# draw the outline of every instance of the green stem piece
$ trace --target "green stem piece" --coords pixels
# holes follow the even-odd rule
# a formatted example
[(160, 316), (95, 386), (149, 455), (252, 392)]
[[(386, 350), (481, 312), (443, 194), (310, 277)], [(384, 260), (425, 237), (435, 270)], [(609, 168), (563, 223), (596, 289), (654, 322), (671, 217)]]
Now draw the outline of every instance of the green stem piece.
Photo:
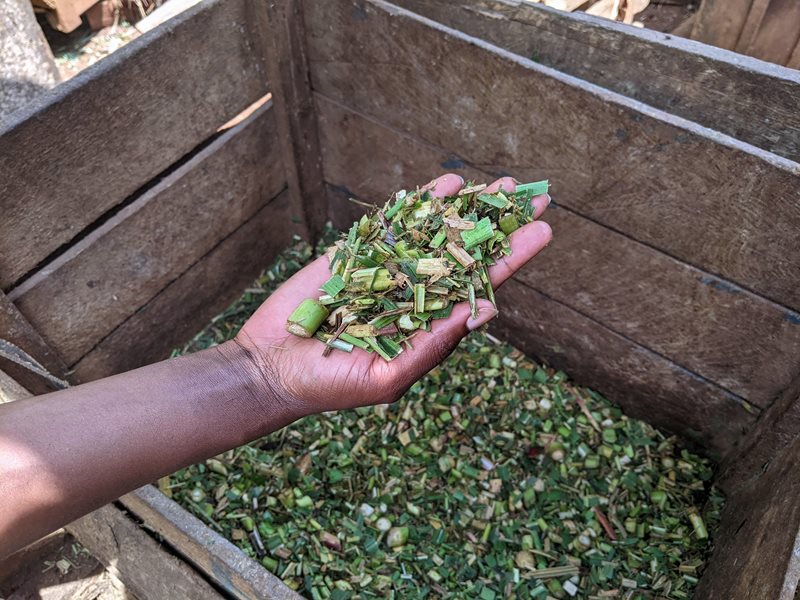
[(300, 304), (291, 314), (287, 320), (286, 330), (290, 333), (297, 336), (307, 338), (312, 337), (329, 315), (328, 309), (318, 301), (313, 299), (305, 299)]

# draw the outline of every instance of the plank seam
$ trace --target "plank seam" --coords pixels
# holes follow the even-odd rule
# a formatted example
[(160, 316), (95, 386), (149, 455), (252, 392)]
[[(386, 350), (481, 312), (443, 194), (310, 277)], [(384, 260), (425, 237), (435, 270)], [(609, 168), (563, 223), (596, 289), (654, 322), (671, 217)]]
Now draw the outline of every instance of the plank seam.
[[(128, 321), (136, 316), (139, 311), (154, 300), (179, 279), (216, 250), (222, 244), (257, 217), (257, 215), (271, 206), (277, 198), (278, 198), (289, 188), (285, 185), (276, 195), (271, 198), (246, 220), (239, 225), (225, 237), (221, 239), (211, 248), (205, 253), (199, 257), (154, 294), (130, 312), (130, 314), (70, 365), (71, 370), (94, 351), (108, 338), (112, 336), (117, 330), (125, 325)], [(73, 372), (70, 370), (69, 375)]]
[[(121, 222), (135, 214), (149, 203), (144, 201), (141, 206), (135, 206), (136, 202), (141, 200), (158, 186), (167, 183), (170, 177), (181, 175), (179, 171), (192, 161), (202, 157), (203, 153), (213, 154), (211, 148), (215, 143), (221, 147), (233, 141), (235, 137), (270, 109), (273, 103), (267, 102), (246, 119), (232, 128), (213, 134), (176, 162), (170, 165), (147, 183), (85, 228), (69, 241), (61, 246), (21, 279), (17, 283), (7, 294), (8, 298), (13, 301), (24, 295), (50, 274), (70, 261), (72, 257), (64, 257), (69, 251), (74, 250), (79, 254), (90, 247), (96, 241), (112, 231), (120, 223), (113, 223), (114, 218), (119, 216)], [(128, 214), (121, 214), (127, 210)]]
[[(733, 293), (742, 293), (752, 298), (766, 303), (779, 310), (784, 312), (784, 318), (792, 322), (800, 323), (800, 312), (796, 309), (767, 297), (750, 288), (728, 279), (715, 272), (677, 257), (670, 253), (649, 243), (640, 240), (624, 232), (600, 222), (591, 217), (573, 209), (561, 205), (556, 201), (552, 201), (552, 206), (558, 209), (573, 214), (594, 224), (609, 230), (635, 243), (648, 248), (681, 264), (696, 269), (701, 275), (708, 275), (718, 280), (718, 284), (728, 289)], [(334, 105), (354, 114), (370, 122), (421, 145), (456, 158), (469, 168), (484, 172), (495, 177), (508, 176), (506, 172), (491, 171), (462, 158), (447, 150), (409, 133), (398, 129), (356, 109), (349, 106), (318, 91), (314, 91), (315, 95)]]
[(549, 300), (578, 314), (600, 327), (623, 339), (641, 349), (662, 359), (672, 365), (691, 378), (724, 392), (725, 396), (748, 412), (757, 416), (765, 410), (750, 403), (744, 398), (713, 381), (676, 362), (672, 359), (642, 344), (623, 333), (617, 331), (603, 323), (575, 308), (551, 296), (515, 276), (511, 278), (517, 283), (540, 294)]

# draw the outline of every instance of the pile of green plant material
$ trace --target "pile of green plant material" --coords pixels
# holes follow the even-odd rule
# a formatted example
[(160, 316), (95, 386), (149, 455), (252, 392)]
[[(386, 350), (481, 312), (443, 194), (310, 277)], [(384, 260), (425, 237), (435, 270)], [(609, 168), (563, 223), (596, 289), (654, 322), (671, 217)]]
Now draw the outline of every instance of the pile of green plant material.
[[(710, 484), (712, 463), (679, 447), (675, 440), (642, 422), (631, 419), (595, 392), (572, 385), (564, 374), (534, 363), (519, 351), (484, 334), (472, 334), (447, 361), (418, 383), (397, 404), (312, 416), (253, 443), (175, 473), (161, 488), (307, 598), (539, 598), (690, 598), (710, 548), (709, 533), (717, 523), (723, 499)], [(287, 251), (230, 309), (212, 321), (182, 352), (195, 351), (230, 339), (253, 311), (279, 283), (312, 258), (311, 248), (299, 243)]]
[(305, 298), (288, 318), (287, 331), (301, 337), (316, 337), (332, 349), (352, 352), (355, 347), (378, 354), (389, 362), (403, 351), (404, 345), (417, 329), (429, 330), (432, 320), (448, 317), (455, 303), (468, 301), (477, 319), (477, 298), (486, 298), (494, 303), (494, 294), (487, 269), (501, 256), (511, 254), (509, 235), (534, 217), (533, 197), (548, 192), (548, 181), (517, 185), (515, 193), (486, 192), (487, 185), (469, 183), (454, 196), (439, 199), (422, 190), (396, 192), (384, 208), (362, 217), (329, 250), (331, 277), (322, 287), (320, 298)]

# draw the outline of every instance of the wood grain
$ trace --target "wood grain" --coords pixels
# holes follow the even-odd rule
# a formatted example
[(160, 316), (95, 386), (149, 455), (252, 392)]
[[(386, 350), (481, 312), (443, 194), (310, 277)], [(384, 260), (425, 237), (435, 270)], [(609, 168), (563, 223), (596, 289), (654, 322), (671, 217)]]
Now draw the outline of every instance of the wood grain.
[(800, 3), (795, 0), (769, 0), (768, 5), (758, 23), (757, 31), (747, 46), (745, 52), (762, 60), (768, 61), (783, 65), (789, 63), (794, 50), (800, 39)]
[[(547, 216), (555, 231), (552, 250), (519, 273), (517, 277), (553, 299), (757, 405), (765, 406), (798, 375), (800, 348), (800, 316), (785, 309), (565, 209), (552, 207)], [(387, 191), (421, 183), (446, 170), (454, 170), (466, 178), (485, 182), (493, 177), (456, 156), (388, 128), (318, 95), (317, 102), (326, 180), (369, 202), (384, 203)], [(333, 208), (352, 220), (354, 209), (338, 204)]]
[(724, 508), (720, 526), (715, 535), (715, 547), (705, 572), (694, 596), (706, 600), (760, 600), (768, 598), (779, 600), (795, 600), (800, 575), (800, 471), (797, 467), (800, 456), (800, 436), (778, 455), (765, 472), (747, 486), (729, 495)]
[(692, 39), (721, 48), (730, 49), (735, 48), (746, 22), (753, 0), (702, 0), (692, 32)]
[(198, 519), (169, 499), (152, 486), (145, 486), (119, 499), (125, 507), (145, 522), (224, 590), (234, 598), (244, 600), (258, 599), (279, 600), (301, 600), (301, 596), (292, 591), (277, 578), (227, 540), (214, 532)]
[(728, 457), (720, 467), (716, 482), (719, 487), (727, 492), (739, 488), (760, 476), (769, 463), (777, 457), (781, 450), (789, 446), (800, 433), (800, 377), (793, 381), (760, 416), (756, 425), (741, 442), (737, 450)]
[(291, 240), (292, 234), (302, 232), (302, 227), (297, 222), (302, 215), (301, 209), (292, 202), (288, 193), (284, 191), (276, 198), (173, 281), (142, 307), (133, 313), (76, 364), (71, 379), (75, 382), (84, 382), (136, 368), (168, 357), (172, 349), (188, 341), (215, 316), (240, 296), (243, 290)]
[(517, 54), (619, 93), (793, 160), (800, 160), (800, 73), (678, 37), (678, 29), (671, 34), (629, 27), (581, 13), (566, 14), (520, 0), (396, 0), (394, 3)]
[[(0, 291), (0, 338), (12, 343), (32, 357), (57, 378), (63, 379), (67, 372), (67, 366), (61, 357), (49, 347), (47, 343), (7, 296)], [(0, 359), (0, 368), (31, 392), (37, 394), (44, 394), (58, 389), (51, 382), (27, 369), (7, 360)]]
[(112, 575), (122, 581), (138, 600), (162, 600), (168, 598), (190, 598), (194, 600), (222, 600), (223, 596), (218, 592), (187, 564), (162, 547), (128, 516), (112, 505), (107, 505), (66, 526), (66, 529), (104, 565)]
[(0, 289), (6, 290), (109, 210), (127, 198), (170, 165), (215, 133), (216, 128), (267, 92), (264, 57), (251, 30), (250, 7), (254, 0), (206, 0), (153, 31), (144, 35), (42, 96), (42, 100), (20, 114), (18, 120), (0, 131)]
[(399, 130), (459, 154), (466, 161), (494, 175), (510, 173), (522, 180), (550, 178), (554, 196), (568, 208), (709, 272), (717, 274), (790, 307), (800, 308), (800, 248), (792, 242), (800, 225), (800, 165), (746, 145), (595, 86), (570, 77), (376, 0), (337, 1), (305, 4), (314, 90)]
[(296, 203), (303, 205), (311, 239), (317, 239), (325, 225), (327, 211), (316, 119), (309, 76), (302, 2), (298, 0), (285, 0), (277, 2), (269, 2), (263, 11), (261, 29), (268, 34), (271, 45), (271, 54), (276, 59), (267, 62), (275, 103), (278, 124), (289, 189)]
[(71, 367), (115, 328), (279, 193), (286, 186), (272, 112), (268, 103), (242, 123), (227, 131), (54, 261), (9, 293), (9, 297)]

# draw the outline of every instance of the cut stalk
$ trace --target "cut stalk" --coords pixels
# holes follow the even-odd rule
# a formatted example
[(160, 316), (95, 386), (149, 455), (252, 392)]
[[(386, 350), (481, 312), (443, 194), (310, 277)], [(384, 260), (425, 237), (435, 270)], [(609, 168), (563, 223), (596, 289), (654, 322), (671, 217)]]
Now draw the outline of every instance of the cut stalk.
[(328, 309), (318, 301), (313, 299), (305, 299), (300, 304), (291, 314), (287, 321), (286, 330), (294, 335), (301, 337), (308, 338), (312, 337), (329, 315)]
[(468, 268), (476, 262), (463, 248), (452, 242), (448, 242), (446, 246), (447, 251), (453, 256), (456, 261), (464, 267)]
[(498, 223), (500, 229), (505, 235), (509, 235), (520, 227), (519, 223), (515, 215), (511, 214), (507, 214), (500, 218)]
[(464, 230), (460, 232), (461, 237), (464, 242), (464, 249), (468, 250), (490, 239), (494, 236), (494, 232), (489, 217), (485, 217), (478, 221), (474, 229), (468, 230)]
[(414, 284), (414, 313), (420, 313), (425, 312), (425, 286), (422, 284)]

